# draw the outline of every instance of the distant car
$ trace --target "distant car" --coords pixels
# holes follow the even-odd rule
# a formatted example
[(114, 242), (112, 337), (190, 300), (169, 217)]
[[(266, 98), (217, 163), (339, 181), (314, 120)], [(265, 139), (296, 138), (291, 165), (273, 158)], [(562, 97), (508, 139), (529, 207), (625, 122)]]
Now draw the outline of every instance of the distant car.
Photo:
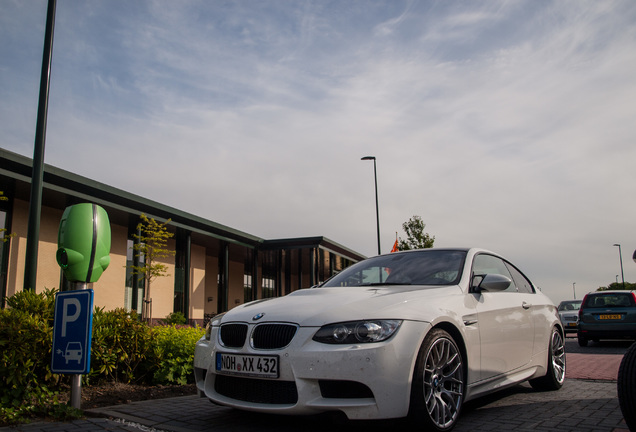
[(341, 411), (350, 419), (388, 419), (408, 416), (424, 429), (448, 431), (455, 425), (465, 401), (529, 380), (534, 388), (552, 390), (560, 389), (565, 379), (564, 333), (554, 304), (543, 294), (512, 264), (500, 256), (482, 249), (438, 249), (434, 248), (393, 253), (370, 258), (348, 267), (320, 286), (298, 290), (284, 297), (259, 300), (242, 305), (212, 319), (204, 336), (195, 344), (194, 373), (198, 391), (215, 403), (245, 410), (282, 414), (312, 414)]
[(636, 291), (602, 291), (588, 294), (584, 297), (579, 313), (578, 342), (580, 346), (587, 346), (589, 340), (598, 341), (602, 339), (636, 339)]
[(560, 303), (558, 307), (558, 311), (560, 319), (566, 333), (576, 333), (578, 326), (578, 320), (579, 318), (578, 313), (582, 300), (567, 300)]

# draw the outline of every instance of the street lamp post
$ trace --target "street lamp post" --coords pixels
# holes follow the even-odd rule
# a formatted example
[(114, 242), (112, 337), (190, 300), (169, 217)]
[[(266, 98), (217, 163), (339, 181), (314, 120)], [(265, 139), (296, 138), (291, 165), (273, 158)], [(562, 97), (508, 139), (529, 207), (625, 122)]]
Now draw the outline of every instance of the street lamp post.
[(623, 289), (625, 289), (625, 285), (623, 268), (622, 255), (621, 249), (621, 245), (619, 244), (615, 244), (612, 246), (617, 246), (619, 249), (619, 255), (621, 270), (622, 281)]
[(576, 300), (576, 295), (575, 286), (576, 282), (573, 282), (573, 290), (574, 300)]
[(373, 160), (374, 168), (375, 191), (376, 209), (377, 234), (378, 251), (378, 255), (382, 254), (381, 253), (380, 238), (380, 230), (379, 213), (378, 196), (377, 177), (376, 160), (375, 156), (366, 156), (361, 158), (361, 160)]

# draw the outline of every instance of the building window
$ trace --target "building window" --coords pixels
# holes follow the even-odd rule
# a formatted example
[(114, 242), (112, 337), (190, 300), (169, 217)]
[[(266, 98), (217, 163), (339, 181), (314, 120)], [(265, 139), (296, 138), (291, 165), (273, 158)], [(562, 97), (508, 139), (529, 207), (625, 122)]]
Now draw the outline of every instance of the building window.
[(270, 298), (275, 297), (276, 282), (275, 279), (269, 278), (265, 278), (265, 276), (262, 280), (262, 298)]
[(252, 278), (251, 274), (244, 274), (244, 303), (247, 303), (253, 300), (252, 295)]
[(3, 237), (9, 232), (8, 214), (5, 210), (0, 210), (0, 227), (7, 230), (0, 233), (1, 240), (0, 241), (0, 287), (2, 290), (2, 308), (5, 308), (5, 301), (7, 280), (8, 268), (8, 260), (9, 246), (10, 242)]
[[(134, 242), (132, 239), (127, 239), (127, 251), (126, 274), (125, 294), (124, 301), (125, 307), (128, 312), (134, 309), (140, 314), (142, 310), (143, 294), (144, 279), (141, 274), (137, 277), (133, 277), (133, 270), (131, 267), (134, 263), (134, 252), (133, 248)], [(137, 299), (136, 306), (133, 308), (133, 284), (134, 279), (137, 279)], [(143, 255), (140, 259), (140, 264), (143, 264)]]

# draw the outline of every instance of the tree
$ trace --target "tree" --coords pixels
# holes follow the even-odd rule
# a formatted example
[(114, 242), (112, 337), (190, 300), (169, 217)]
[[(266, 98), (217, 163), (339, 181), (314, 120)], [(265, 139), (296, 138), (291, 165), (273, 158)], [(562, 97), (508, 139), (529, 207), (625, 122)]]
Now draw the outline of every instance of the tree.
[(176, 251), (170, 251), (167, 247), (167, 242), (174, 234), (167, 231), (167, 226), (172, 219), (168, 219), (165, 223), (159, 223), (152, 218), (148, 218), (144, 213), (140, 217), (141, 221), (137, 226), (137, 233), (132, 236), (137, 240), (133, 247), (135, 257), (139, 259), (139, 266), (133, 265), (129, 266), (134, 274), (141, 275), (144, 279), (145, 293), (143, 301), (142, 318), (152, 323), (151, 292), (151, 285), (152, 281), (159, 277), (167, 276), (167, 265), (163, 264), (160, 260), (174, 255)]
[(625, 282), (624, 286), (622, 282), (612, 282), (606, 287), (603, 286), (598, 288), (596, 291), (620, 290), (636, 290), (636, 284), (628, 282)]
[(398, 250), (402, 251), (407, 250), (417, 249), (432, 248), (434, 243), (435, 237), (424, 232), (425, 225), (420, 216), (415, 215), (406, 222), (401, 225), (408, 238), (405, 240), (399, 237), (398, 244)]

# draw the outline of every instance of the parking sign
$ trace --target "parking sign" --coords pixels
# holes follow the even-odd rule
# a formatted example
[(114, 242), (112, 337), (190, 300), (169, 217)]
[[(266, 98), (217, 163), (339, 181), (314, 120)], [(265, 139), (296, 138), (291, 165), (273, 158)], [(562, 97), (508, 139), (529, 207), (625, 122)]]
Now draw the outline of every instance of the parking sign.
[(60, 292), (56, 293), (53, 336), (53, 346), (51, 362), (51, 369), (53, 373), (74, 374), (87, 374), (90, 370), (90, 348), (92, 331), (93, 305), (93, 289), (88, 289)]

